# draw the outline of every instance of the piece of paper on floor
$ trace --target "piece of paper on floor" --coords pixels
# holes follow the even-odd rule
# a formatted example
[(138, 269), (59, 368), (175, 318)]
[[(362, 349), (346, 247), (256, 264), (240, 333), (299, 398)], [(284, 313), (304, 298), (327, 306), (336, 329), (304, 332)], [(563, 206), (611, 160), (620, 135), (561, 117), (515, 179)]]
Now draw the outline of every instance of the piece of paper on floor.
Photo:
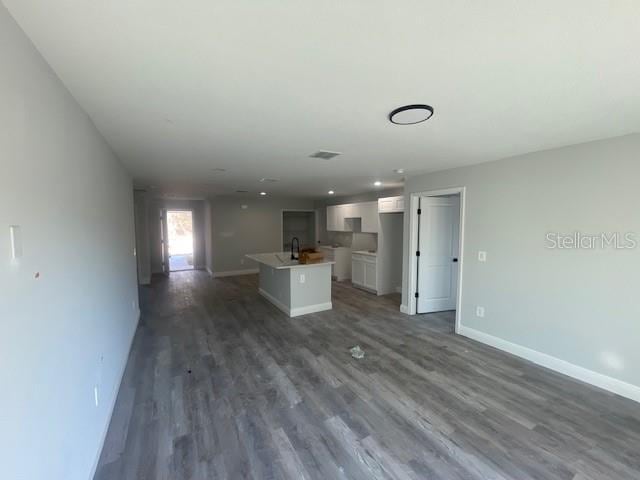
[(351, 355), (353, 358), (360, 359), (364, 357), (365, 355), (364, 351), (363, 351), (359, 345), (357, 345), (350, 349)]

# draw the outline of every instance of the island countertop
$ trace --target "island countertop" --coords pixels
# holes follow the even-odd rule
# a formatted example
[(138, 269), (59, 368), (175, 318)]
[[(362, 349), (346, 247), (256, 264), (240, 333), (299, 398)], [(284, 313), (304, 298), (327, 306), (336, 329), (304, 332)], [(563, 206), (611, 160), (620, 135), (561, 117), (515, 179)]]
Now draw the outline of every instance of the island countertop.
[(331, 265), (336, 263), (334, 261), (322, 260), (323, 261), (306, 264), (301, 264), (296, 260), (291, 260), (291, 252), (271, 252), (269, 253), (264, 253), (250, 254), (244, 255), (248, 258), (276, 269), (310, 268), (325, 265)]

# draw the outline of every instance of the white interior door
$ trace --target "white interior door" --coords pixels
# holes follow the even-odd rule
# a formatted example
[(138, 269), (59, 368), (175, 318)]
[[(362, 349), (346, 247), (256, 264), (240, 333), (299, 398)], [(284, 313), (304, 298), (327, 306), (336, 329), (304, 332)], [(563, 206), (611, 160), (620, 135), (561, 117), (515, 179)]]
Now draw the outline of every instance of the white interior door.
[(420, 197), (419, 233), (418, 246), (419, 251), (418, 264), (417, 313), (426, 313), (450, 310), (454, 310), (456, 306), (458, 275), (460, 204), (459, 196), (447, 197)]

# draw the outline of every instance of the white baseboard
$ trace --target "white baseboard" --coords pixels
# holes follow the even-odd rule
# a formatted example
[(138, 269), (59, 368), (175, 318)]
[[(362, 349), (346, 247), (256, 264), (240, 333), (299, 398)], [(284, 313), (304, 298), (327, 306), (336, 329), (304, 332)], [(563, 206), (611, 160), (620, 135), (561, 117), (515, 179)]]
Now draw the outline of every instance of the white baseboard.
[(328, 302), (324, 303), (318, 304), (308, 306), (291, 309), (290, 316), (294, 317), (317, 312), (324, 311), (332, 309), (332, 302)]
[(106, 439), (108, 431), (114, 411), (117, 399), (126, 368), (140, 320), (141, 312), (139, 308), (137, 310), (137, 319), (130, 338), (126, 356), (118, 376), (119, 380), (116, 384), (112, 393), (112, 399), (109, 406), (108, 412), (108, 418), (103, 430), (101, 437), (100, 444), (92, 469), (91, 474), (89, 478), (90, 480), (94, 478), (98, 467), (101, 455)]
[(295, 317), (303, 315), (332, 309), (332, 302), (330, 302), (291, 309), (267, 292), (260, 288), (259, 293), (278, 308), (290, 317)]
[(400, 306), (400, 312), (406, 314), (408, 314), (408, 307), (406, 305), (402, 304)]
[(254, 269), (236, 270), (232, 271), (214, 272), (213, 274), (214, 278), (233, 276), (244, 275), (255, 274), (259, 273), (259, 269), (255, 268)]
[(508, 341), (474, 329), (460, 325), (459, 334), (525, 359), (542, 366), (576, 379), (640, 403), (640, 387), (576, 365), (549, 355)]

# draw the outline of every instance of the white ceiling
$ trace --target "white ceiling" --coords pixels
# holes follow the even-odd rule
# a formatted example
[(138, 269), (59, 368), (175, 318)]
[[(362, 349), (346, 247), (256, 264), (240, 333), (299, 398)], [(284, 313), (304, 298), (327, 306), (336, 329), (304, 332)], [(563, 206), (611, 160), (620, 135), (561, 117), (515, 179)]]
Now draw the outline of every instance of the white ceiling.
[[(240, 189), (290, 195), (325, 196), (330, 187), (339, 195), (371, 190), (373, 180), (383, 179), (386, 187), (397, 185), (401, 177), (391, 170), (404, 167), (409, 174), (477, 163), (548, 148), (640, 131), (640, 3), (636, 0), (439, 1), (359, 0), (346, 1), (164, 0), (3, 0), (6, 6), (83, 107), (140, 184), (211, 193), (227, 193)], [(435, 116), (426, 123), (410, 126), (395, 126), (385, 118), (393, 108), (410, 103), (429, 103), (435, 108)], [(318, 149), (339, 151), (345, 154), (329, 161), (307, 158)], [(262, 176), (280, 180), (266, 186), (257, 182)], [(228, 169), (222, 173), (212, 171), (215, 167)]]

